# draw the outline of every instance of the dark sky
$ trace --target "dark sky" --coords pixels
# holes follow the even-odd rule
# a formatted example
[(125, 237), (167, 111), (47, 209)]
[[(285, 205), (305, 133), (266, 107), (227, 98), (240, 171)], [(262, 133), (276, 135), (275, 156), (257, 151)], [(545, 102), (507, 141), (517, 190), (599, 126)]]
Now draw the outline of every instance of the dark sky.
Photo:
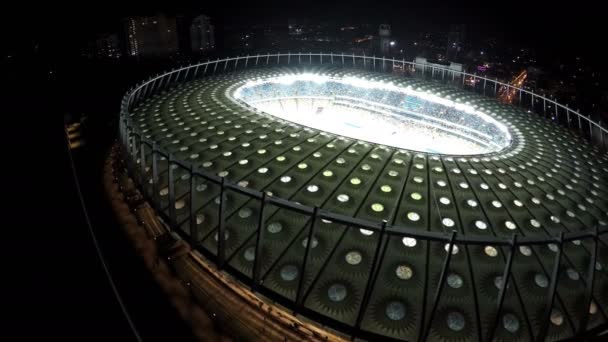
[(342, 1), (273, 1), (252, 0), (247, 2), (241, 1), (207, 1), (131, 1), (105, 0), (73, 2), (62, 4), (57, 3), (32, 5), (28, 2), (12, 10), (6, 10), (2, 23), (3, 46), (13, 50), (39, 41), (56, 49), (58, 54), (72, 49), (83, 40), (97, 32), (112, 31), (118, 28), (120, 18), (130, 15), (144, 15), (158, 12), (207, 13), (221, 23), (286, 23), (288, 17), (309, 18), (314, 21), (350, 22), (354, 23), (371, 22), (386, 22), (398, 27), (414, 31), (445, 29), (451, 24), (465, 23), (470, 37), (481, 37), (487, 35), (497, 35), (515, 43), (532, 45), (548, 53), (565, 54), (581, 54), (598, 58), (600, 48), (605, 40), (603, 27), (605, 11), (598, 4), (588, 0), (570, 2), (566, 8), (559, 1), (439, 1), (427, 0), (407, 1), (360, 0)]

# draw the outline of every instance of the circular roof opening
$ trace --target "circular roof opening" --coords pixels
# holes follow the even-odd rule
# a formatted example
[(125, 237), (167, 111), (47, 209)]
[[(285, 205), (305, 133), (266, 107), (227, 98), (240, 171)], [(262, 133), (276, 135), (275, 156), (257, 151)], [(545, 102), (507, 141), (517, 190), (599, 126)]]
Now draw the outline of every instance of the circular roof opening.
[(239, 87), (232, 93), (233, 97), (267, 114), (302, 125), (355, 139), (411, 150), (436, 154), (475, 155), (501, 151), (510, 145), (512, 140), (511, 134), (507, 127), (489, 115), (464, 102), (420, 88), (402, 87), (389, 83), (352, 77), (337, 78), (318, 74), (300, 73), (250, 81)]

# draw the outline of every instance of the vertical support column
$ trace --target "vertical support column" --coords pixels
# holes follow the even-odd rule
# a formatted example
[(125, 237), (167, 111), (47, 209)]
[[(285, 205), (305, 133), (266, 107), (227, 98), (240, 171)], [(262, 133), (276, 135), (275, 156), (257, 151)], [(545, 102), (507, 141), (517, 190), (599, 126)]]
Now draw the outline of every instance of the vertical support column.
[(186, 70), (184, 77), (184, 81), (188, 79), (187, 78), (191, 68), (191, 65), (187, 67)]
[[(134, 161), (136, 161), (137, 157), (137, 151), (136, 140), (137, 138), (135, 134), (134, 129), (131, 129), (131, 159)], [(134, 171), (133, 169), (132, 171)]]
[(355, 324), (355, 328), (359, 329), (368, 305), (372, 292), (375, 283), (377, 278), (380, 261), (384, 258), (379, 256), (383, 245), (387, 221), (383, 219), (381, 229), (376, 246), (369, 275), (363, 295), (362, 301)]
[(133, 142), (132, 144), (133, 137), (131, 134), (131, 127), (127, 121), (126, 132), (126, 141), (125, 150), (127, 154), (128, 159), (127, 157), (126, 163), (130, 173), (132, 171), (131, 169), (133, 157)]
[(174, 72), (170, 72), (168, 76), (167, 74), (167, 82), (165, 82), (165, 87), (164, 85), (165, 89), (172, 87), (171, 86), (171, 81), (172, 83), (171, 79), (173, 76)]
[[(129, 111), (128, 108), (122, 108), (121, 111), (121, 116), (119, 122), (120, 135), (121, 143), (120, 147), (121, 149), (121, 153), (125, 154), (128, 153), (127, 146), (128, 146), (128, 142), (126, 129), (127, 125), (127, 119), (129, 115)], [(128, 100), (123, 100), (123, 103), (126, 102), (128, 103)]]
[(281, 64), (280, 63), (280, 53), (277, 53), (277, 65)]
[(248, 62), (248, 61), (250, 57), (248, 54), (247, 57), (245, 59), (245, 68), (247, 68)]
[(483, 95), (485, 95), (486, 91), (486, 86), (487, 80), (484, 76), (483, 89)]
[(298, 281), (298, 285), (295, 299), (296, 309), (297, 310), (301, 307), (303, 300), (302, 292), (303, 288), (302, 289), (306, 275), (306, 270), (308, 259), (310, 252), (315, 231), (316, 223), (318, 219), (319, 207), (315, 206), (312, 213), (310, 228), (307, 237), (307, 242), (301, 268), (301, 273)]
[(269, 60), (270, 54), (267, 54), (266, 65), (269, 65)]
[[(456, 235), (456, 231), (452, 231), (452, 234), (450, 238), (449, 247), (443, 265), (439, 280), (438, 286), (435, 293), (430, 313), (428, 322), (422, 326), (423, 333), (420, 335), (419, 341), (427, 341), (431, 328), (435, 313), (437, 309), (442, 292), (444, 286), (446, 281), (447, 273), (450, 264)], [(424, 317), (422, 317), (423, 323), (424, 321)]]
[(129, 91), (129, 96), (127, 102), (127, 108), (130, 109), (132, 104), (134, 100), (133, 98), (132, 87)]
[(234, 67), (234, 71), (235, 71), (237, 70), (238, 62), (240, 58), (240, 57), (237, 56), (235, 59)]
[(577, 113), (578, 123), (579, 132), (582, 134), (583, 132), (582, 133), (582, 128), (581, 115)]
[(146, 172), (145, 167), (146, 169), (145, 156), (145, 145), (142, 140), (142, 138), (140, 135), (140, 184), (144, 197), (146, 194)]
[(331, 64), (333, 65), (334, 63), (333, 56), (333, 52), (331, 52), (330, 54), (331, 58), (330, 56), (331, 60)]
[(312, 63), (312, 52), (309, 52), (309, 65), (313, 64)]
[(208, 60), (205, 64), (205, 68), (203, 74), (204, 75), (206, 75), (207, 69), (210, 63), (210, 62), (209, 58)]
[(126, 142), (125, 149), (129, 158), (127, 160), (127, 167), (129, 168), (129, 172), (132, 172), (132, 163), (134, 155), (133, 148), (133, 140), (134, 140), (132, 127), (130, 125), (129, 119), (127, 119), (126, 126)]
[(225, 200), (225, 177), (222, 176), (220, 186), (221, 186), (220, 193), (220, 202), (218, 211), (218, 232), (217, 251), (218, 269), (222, 269), (224, 265), (225, 257), (225, 220), (224, 216)]
[(356, 65), (355, 62), (355, 58), (354, 54), (350, 55), (352, 56), (353, 67), (354, 69)]
[(166, 75), (167, 82), (165, 82), (164, 87), (165, 88), (169, 88), (177, 79), (178, 78), (173, 75), (177, 76), (176, 70), (173, 70), (173, 69), (168, 73)]
[(132, 105), (135, 106), (137, 106), (139, 102), (139, 98), (141, 90), (141, 88), (138, 88), (134, 93), (133, 97), (133, 101)]
[(256, 67), (258, 65), (259, 55), (259, 53), (256, 57), (255, 64)]
[(494, 95), (496, 98), (497, 92), (497, 87), (498, 81), (497, 78), (494, 82)]
[(288, 66), (290, 63), (290, 55), (291, 55), (288, 51)]
[(517, 246), (517, 235), (513, 234), (511, 242), (511, 247), (507, 258), (507, 262), (503, 271), (502, 278), (502, 283), (498, 293), (497, 302), (497, 306), (496, 311), (495, 318), (489, 331), (486, 340), (488, 341), (492, 341), (497, 327), (500, 319), (500, 315), (504, 302), (504, 300), (509, 282), (512, 265), (513, 260)]
[(170, 225), (175, 228), (176, 223), (176, 219), (175, 196), (175, 188), (173, 166), (172, 164), (173, 160), (173, 155), (169, 153), (168, 158), (168, 189), (169, 207), (169, 211)]
[(152, 86), (152, 81), (151, 83), (149, 78), (147, 82), (146, 80), (146, 85), (144, 87), (143, 95), (142, 99), (144, 100), (148, 98), (149, 91)]
[(566, 105), (566, 109), (567, 121), (567, 127), (570, 128), (570, 108), (569, 110), (568, 105)]
[(128, 159), (127, 157), (126, 163), (127, 169), (130, 175), (133, 173), (133, 168), (135, 153), (133, 150), (134, 148), (134, 138), (132, 129), (128, 122), (127, 123), (127, 144), (125, 148), (127, 153)]
[(131, 145), (129, 132), (130, 128), (128, 124), (128, 122), (125, 118), (125, 139), (124, 150), (128, 158), (127, 159), (127, 166), (129, 166), (129, 161), (131, 160), (130, 155), (131, 157), (131, 148), (130, 143)]
[(375, 72), (376, 69), (376, 58), (374, 54), (373, 59), (373, 68)]
[(152, 196), (153, 204), (155, 211), (160, 212), (160, 195), (158, 185), (159, 181), (158, 168), (158, 158), (157, 154), (158, 150), (157, 146), (155, 142), (153, 142), (152, 151), (152, 192), (153, 192)]
[(161, 91), (166, 89), (168, 88), (170, 83), (170, 79), (172, 75), (170, 74), (166, 74), (162, 76), (163, 81), (165, 81), (163, 85), (162, 83), (160, 87)]
[(128, 112), (125, 111), (125, 113), (122, 119), (121, 121), (120, 119), (121, 125), (121, 129), (120, 127), (121, 133), (121, 149), (123, 153), (125, 153), (127, 148), (128, 143), (127, 136), (126, 128), (127, 124), (126, 119)]
[(320, 55), (320, 63), (322, 66), (323, 62), (322, 60), (323, 54), (323, 53), (318, 54)]
[(298, 64), (301, 64), (301, 52), (298, 52)]
[(155, 85), (157, 80), (156, 78), (155, 78), (150, 81), (149, 82), (149, 86), (146, 93), (145, 98), (151, 97), (150, 96), (152, 93), (153, 95)]
[(586, 285), (585, 292), (583, 299), (585, 305), (581, 311), (581, 316), (579, 320), (579, 326), (577, 330), (577, 336), (582, 340), (583, 334), (585, 333), (590, 313), (589, 312), (589, 308), (591, 304), (592, 297), (594, 289), (594, 283), (596, 267), (597, 258), (598, 236), (598, 226), (596, 225), (593, 238), (592, 237), (594, 246), (591, 253), (591, 256), (587, 271)]
[(197, 64), (193, 74), (192, 80), (195, 80), (197, 76), (198, 70), (200, 66), (200, 64)]
[(535, 112), (535, 98), (536, 96), (532, 91), (531, 96), (531, 111), (534, 112)]
[(223, 68), (224, 72), (227, 68), (227, 65), (230, 58), (226, 58), (225, 61), (224, 70)]
[[(551, 277), (551, 282), (548, 290), (548, 294), (547, 299), (544, 310), (543, 317), (540, 322), (541, 325), (537, 336), (536, 341), (540, 342), (545, 341), (549, 326), (551, 313), (555, 299), (556, 290), (561, 266), (561, 258), (563, 251), (563, 238), (564, 232), (562, 231), (559, 236), (558, 245), (558, 250), (556, 254)], [(564, 315), (568, 315), (565, 312)]]
[(199, 234), (198, 223), (196, 217), (194, 203), (194, 196), (196, 189), (194, 166), (192, 163), (189, 170), (190, 174), (190, 179), (189, 177), (190, 182), (189, 201), (188, 199), (189, 205), (189, 221), (190, 227), (189, 231), (190, 233), (190, 237), (189, 242), (192, 247), (197, 247), (199, 240)]
[(258, 228), (255, 247), (255, 253), (254, 264), (252, 272), (252, 280), (253, 282), (252, 287), (255, 291), (257, 289), (260, 283), (260, 274), (261, 260), (260, 254), (262, 249), (261, 244), (263, 242), (264, 228), (265, 224), (264, 213), (266, 202), (266, 192), (263, 190), (260, 206), (258, 221)]
[(213, 74), (215, 74), (217, 67), (219, 63), (219, 57), (215, 62), (214, 68), (213, 70)]
[(169, 72), (166, 77), (166, 81), (164, 85), (165, 90), (166, 89), (170, 87), (172, 80), (172, 79), (174, 72), (172, 71), (173, 72)]
[(520, 87), (519, 92), (519, 106), (523, 105), (522, 104), (522, 90)]
[(342, 66), (344, 66), (344, 54), (342, 51)]

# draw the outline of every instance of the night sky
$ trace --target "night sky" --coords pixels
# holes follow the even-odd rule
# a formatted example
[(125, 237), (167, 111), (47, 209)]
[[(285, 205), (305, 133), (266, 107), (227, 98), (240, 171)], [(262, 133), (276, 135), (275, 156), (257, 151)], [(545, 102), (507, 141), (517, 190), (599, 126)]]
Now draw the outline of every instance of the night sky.
[(159, 12), (204, 13), (213, 17), (219, 25), (250, 23), (273, 23), (286, 25), (287, 18), (306, 18), (316, 21), (352, 23), (374, 23), (387, 22), (397, 29), (408, 31), (447, 30), (451, 24), (467, 24), (467, 38), (473, 41), (492, 35), (497, 36), (515, 44), (534, 46), (539, 52), (548, 54), (573, 55), (580, 54), (601, 62), (600, 48), (604, 41), (602, 24), (604, 11), (599, 5), (587, 0), (573, 2), (568, 8), (556, 1), (406, 1), (343, 1), (339, 2), (319, 1), (221, 1), (221, 6), (210, 5), (210, 1), (135, 1), (127, 3), (115, 0), (96, 2), (77, 2), (59, 5), (55, 3), (15, 8), (12, 15), (4, 16), (2, 33), (4, 45), (11, 52), (27, 49), (36, 44), (55, 54), (67, 54), (77, 51), (84, 41), (99, 33), (116, 31), (120, 29), (120, 18), (130, 15), (145, 15)]

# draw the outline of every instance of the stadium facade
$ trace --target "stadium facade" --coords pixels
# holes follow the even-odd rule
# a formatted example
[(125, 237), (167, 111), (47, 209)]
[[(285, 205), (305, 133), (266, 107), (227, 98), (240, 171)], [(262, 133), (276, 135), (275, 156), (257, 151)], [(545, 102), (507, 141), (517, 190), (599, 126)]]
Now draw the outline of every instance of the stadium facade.
[[(485, 78), (441, 68), (418, 67), (415, 63), (367, 56), (314, 53), (308, 54), (274, 54), (229, 58), (181, 68), (152, 78), (133, 89), (122, 99), (120, 141), (129, 173), (168, 228), (222, 270), (272, 303), (348, 335), (374, 340), (500, 341), (557, 340), (587, 336), (607, 327), (608, 317), (608, 157), (605, 152), (606, 130), (582, 115), (547, 98)], [(498, 103), (494, 97), (502, 87), (519, 95), (519, 107)]]

